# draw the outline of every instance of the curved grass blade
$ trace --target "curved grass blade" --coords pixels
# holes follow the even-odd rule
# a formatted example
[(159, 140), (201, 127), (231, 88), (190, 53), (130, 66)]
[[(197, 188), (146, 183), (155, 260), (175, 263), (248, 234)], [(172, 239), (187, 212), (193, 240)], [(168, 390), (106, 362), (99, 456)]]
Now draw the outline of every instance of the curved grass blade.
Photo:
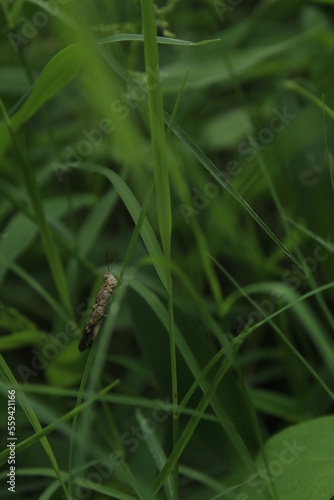
[[(190, 138), (182, 128), (175, 122), (171, 127), (174, 133), (182, 142), (188, 146), (193, 154), (199, 161), (202, 165), (220, 185), (230, 193), (252, 217), (257, 223), (267, 234), (299, 268), (304, 271), (303, 267), (298, 261), (258, 215), (256, 213), (243, 198), (235, 188), (225, 179), (219, 170), (209, 158), (205, 154)], [(109, 65), (132, 87), (139, 87), (138, 83), (134, 81), (126, 71), (114, 59), (102, 46), (101, 51), (102, 55)], [(165, 110), (164, 115), (164, 120), (167, 125), (172, 121), (170, 116)], [(143, 92), (147, 92), (144, 88), (140, 87)]]
[[(178, 39), (166, 37), (157, 36), (156, 38), (158, 44), (174, 45), (181, 46), (198, 46), (205, 45), (211, 43), (220, 41), (220, 39), (204, 40), (197, 42), (193, 42), (185, 40)], [(95, 43), (101, 45), (117, 42), (124, 41), (144, 41), (144, 35), (138, 34), (132, 34), (126, 33), (124, 34), (118, 34), (112, 35), (102, 38), (96, 40)]]
[[(46, 102), (59, 92), (59, 90), (72, 80), (76, 76), (82, 65), (84, 60), (84, 54), (83, 45), (79, 44), (74, 44), (63, 49), (53, 57), (45, 67), (32, 89), (27, 99), (17, 112), (11, 116), (11, 122), (14, 132), (38, 111), (43, 105)], [(1, 158), (10, 141), (10, 134), (4, 121), (0, 122), (0, 135), (1, 139), (0, 146), (0, 158)]]
[(6, 123), (14, 145), (17, 154), (23, 180), (27, 189), (34, 212), (36, 220), (40, 233), (46, 255), (52, 275), (60, 297), (68, 313), (70, 318), (73, 318), (73, 314), (71, 302), (68, 291), (65, 275), (56, 245), (54, 243), (53, 234), (47, 222), (45, 211), (41, 198), (41, 194), (32, 168), (29, 162), (22, 153), (16, 138), (12, 123), (9, 119), (0, 96), (0, 106), (6, 119)]
[[(3, 379), (12, 385), (16, 392), (20, 403), (28, 419), (32, 425), (35, 431), (33, 438), (38, 434), (42, 432), (42, 427), (28, 399), (19, 385), (16, 380), (1, 354), (0, 355), (0, 373)], [(45, 435), (43, 434), (36, 440), (40, 440), (45, 452), (48, 457), (65, 494), (67, 495), (67, 488), (61, 476), (59, 468), (53, 451)], [(9, 448), (6, 450), (0, 453), (0, 466), (7, 461), (9, 454)], [(19, 446), (23, 443), (18, 443), (16, 446), (16, 451), (19, 451)]]
[[(206, 155), (192, 140), (179, 125), (175, 124), (171, 127), (175, 134), (182, 142), (188, 146), (193, 154), (216, 181), (247, 211), (255, 221), (286, 255), (303, 271), (304, 271), (302, 264), (298, 261), (257, 214), (244, 199), (229, 181), (224, 176), (214, 164)], [(170, 116), (165, 111), (165, 120), (167, 124), (170, 120)]]
[[(54, 422), (43, 428), (39, 424), (39, 428), (36, 428), (36, 433), (23, 441), (22, 441), (16, 445), (16, 451), (19, 453), (40, 440), (44, 448), (45, 443), (49, 442), (44, 437), (56, 429), (60, 424), (69, 420), (76, 415), (84, 410), (96, 400), (98, 400), (100, 394), (104, 394), (108, 392), (120, 382), (119, 380), (115, 380), (110, 384), (94, 396), (85, 402), (77, 406)], [(0, 453), (0, 465), (3, 465), (6, 461), (9, 455), (9, 450), (6, 450)], [(49, 444), (49, 449), (47, 453), (53, 466), (57, 465), (56, 460)], [(64, 484), (61, 478), (58, 466), (55, 470), (58, 478), (62, 484)], [(67, 493), (66, 485), (64, 491)], [(37, 420), (36, 415), (35, 418)]]
[[(284, 311), (292, 307), (295, 303), (290, 303), (280, 309), (269, 316), (265, 317), (263, 320), (247, 329), (244, 333), (247, 335), (267, 322), (268, 322), (281, 339), (305, 367), (330, 397), (334, 401), (334, 393), (322, 379), (304, 357), (294, 346), (291, 341), (287, 338), (279, 327), (271, 320), (280, 314)], [(251, 297), (228, 272), (224, 267), (211, 256), (212, 259), (219, 268), (228, 278), (239, 291), (241, 295), (245, 297), (251, 304), (254, 308), (264, 316), (266, 316), (260, 307)], [(304, 301), (305, 299), (323, 291), (334, 287), (334, 282), (321, 286), (317, 290), (313, 290), (298, 298), (296, 302)]]
[[(219, 399), (213, 395), (211, 405), (222, 427), (225, 431), (232, 444), (240, 458), (250, 472), (254, 471), (254, 462), (242, 438), (223, 408)], [(164, 306), (154, 293), (141, 283), (134, 280), (129, 284), (131, 288), (142, 297), (145, 302), (149, 305), (162, 323), (168, 332), (168, 315)], [(179, 350), (195, 379), (201, 375), (202, 370), (178, 327), (175, 324), (175, 332), (176, 344)], [(200, 380), (200, 386), (203, 393), (206, 394), (210, 388), (209, 382), (205, 378)]]
[(9, 261), (4, 255), (0, 255), (0, 260), (3, 260), (6, 266), (12, 270), (16, 274), (24, 281), (42, 297), (50, 306), (55, 311), (57, 315), (66, 321), (68, 321), (68, 316), (65, 311), (63, 307), (53, 298), (45, 288), (23, 269), (14, 262)]
[[(122, 200), (133, 220), (137, 225), (140, 216), (141, 208), (137, 200), (130, 189), (121, 177), (114, 172), (102, 166), (91, 163), (83, 163), (73, 168), (75, 168), (90, 172), (96, 172), (102, 174), (109, 180), (116, 190)], [(152, 228), (147, 219), (145, 218), (140, 234), (141, 234), (144, 243), (150, 255), (155, 256), (155, 255), (162, 256), (162, 251)], [(159, 277), (165, 288), (167, 288), (167, 279), (165, 267), (160, 265), (161, 266), (156, 266), (156, 270)]]

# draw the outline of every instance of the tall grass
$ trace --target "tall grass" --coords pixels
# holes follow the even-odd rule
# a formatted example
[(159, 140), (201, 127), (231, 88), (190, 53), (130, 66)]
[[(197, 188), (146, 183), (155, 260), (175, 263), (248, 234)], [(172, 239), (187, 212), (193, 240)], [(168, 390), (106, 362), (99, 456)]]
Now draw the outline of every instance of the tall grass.
[[(334, 103), (332, 65), (333, 46), (332, 9), (330, 2), (250, 3), (153, 1), (129, 2), (57, 2), (4, 0), (1, 5), (2, 24), (0, 154), (1, 158), (0, 243), (1, 319), (0, 391), (2, 403), (1, 498), (8, 498), (7, 394), (16, 390), (16, 495), (35, 498), (200, 499), (317, 499), (333, 497), (333, 322), (332, 154)], [(107, 268), (103, 259), (107, 250), (118, 282), (94, 345), (88, 353), (78, 353), (78, 341)]]

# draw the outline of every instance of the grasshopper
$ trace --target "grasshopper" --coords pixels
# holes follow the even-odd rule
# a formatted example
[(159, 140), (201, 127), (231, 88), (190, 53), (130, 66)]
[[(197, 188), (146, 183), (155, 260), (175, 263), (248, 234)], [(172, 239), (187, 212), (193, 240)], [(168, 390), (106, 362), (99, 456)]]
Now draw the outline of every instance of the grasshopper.
[(103, 283), (97, 295), (88, 321), (82, 332), (82, 336), (78, 348), (81, 353), (86, 349), (91, 347), (96, 337), (105, 314), (106, 308), (113, 292), (117, 284), (117, 280), (113, 274), (109, 271), (109, 267), (107, 263), (108, 272), (104, 274)]

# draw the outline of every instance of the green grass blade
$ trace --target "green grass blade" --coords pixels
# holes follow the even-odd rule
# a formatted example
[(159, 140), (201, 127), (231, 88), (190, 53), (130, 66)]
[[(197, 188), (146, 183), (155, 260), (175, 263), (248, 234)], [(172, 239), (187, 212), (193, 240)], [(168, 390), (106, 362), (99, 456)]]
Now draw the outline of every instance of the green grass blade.
[[(138, 224), (141, 208), (137, 200), (123, 179), (116, 173), (104, 167), (90, 163), (81, 163), (77, 168), (85, 171), (98, 173), (105, 176), (109, 180), (116, 190), (122, 200), (134, 222)], [(161, 248), (153, 231), (147, 219), (145, 217), (141, 232), (142, 239), (150, 255), (158, 255), (162, 256)], [(165, 288), (167, 288), (167, 283), (166, 270), (161, 266), (157, 266), (156, 269), (158, 275)]]
[[(143, 434), (148, 436), (145, 442), (156, 464), (159, 471), (161, 471), (165, 463), (167, 458), (155, 433), (147, 433), (146, 420), (143, 414), (137, 409), (136, 413), (136, 417)], [(172, 500), (173, 496), (173, 483), (171, 475), (167, 479), (164, 485), (165, 493), (168, 500)]]
[(68, 320), (68, 316), (65, 311), (63, 307), (51, 296), (45, 288), (30, 275), (22, 268), (13, 262), (9, 261), (4, 255), (0, 254), (0, 260), (2, 260), (6, 266), (10, 269), (16, 274), (41, 296), (50, 306), (55, 312), (61, 318), (66, 321)]
[[(83, 398), (89, 374), (91, 373), (91, 378), (88, 387), (90, 392), (95, 390), (99, 383), (105, 362), (106, 354), (113, 330), (117, 321), (120, 305), (124, 297), (126, 290), (125, 286), (124, 288), (119, 290), (119, 292), (113, 299), (109, 308), (109, 314), (106, 321), (102, 327), (103, 330), (108, 331), (109, 335), (101, 336), (99, 346), (95, 341), (89, 352), (84, 371), (80, 384), (79, 392), (76, 403), (76, 408), (80, 405)], [(78, 415), (75, 415), (73, 421), (69, 457), (69, 477), (68, 488), (71, 495), (72, 483), (72, 472), (74, 445), (74, 439), (77, 423)], [(83, 417), (82, 427), (83, 433), (87, 428), (88, 430), (91, 419), (91, 412), (89, 408)], [(85, 450), (81, 447), (80, 452), (80, 460), (85, 463), (84, 456)], [(93, 359), (95, 364), (93, 370), (92, 367)]]
[[(242, 461), (251, 473), (254, 469), (254, 464), (251, 456), (240, 435), (236, 429), (233, 423), (227, 415), (223, 408), (219, 399), (213, 396), (211, 405), (227, 435)], [(129, 285), (148, 303), (168, 332), (168, 313), (156, 295), (141, 283), (133, 281)], [(196, 379), (201, 376), (202, 370), (178, 327), (176, 325), (175, 330), (176, 344), (194, 378)], [(199, 384), (204, 395), (209, 391), (210, 383), (201, 377)]]
[[(228, 182), (224, 176), (214, 164), (206, 155), (191, 139), (179, 125), (175, 124), (172, 128), (176, 136), (185, 144), (189, 147), (192, 153), (202, 165), (218, 183), (222, 187), (248, 212), (255, 221), (286, 255), (303, 271), (303, 267), (299, 262), (284, 245), (264, 222), (250, 206), (233, 186), (233, 185)], [(170, 119), (169, 115), (165, 112), (165, 117), (166, 123), (169, 123)]]
[(166, 134), (166, 139), (168, 139), (170, 134), (171, 128), (174, 122), (181, 99), (186, 83), (190, 69), (191, 68), (188, 68), (185, 74), (182, 84), (178, 93), (172, 113), (170, 122), (167, 129)]
[[(172, 387), (172, 400), (176, 407), (178, 403), (178, 394), (177, 371), (173, 304), (171, 271), (169, 265), (170, 260), (172, 223), (168, 163), (166, 143), (163, 102), (161, 84), (159, 72), (159, 64), (157, 38), (157, 31), (154, 4), (149, 0), (142, 0), (141, 3), (145, 61), (149, 115), (150, 119), (151, 141), (153, 156), (156, 199), (158, 220), (163, 249), (167, 265), (167, 282), (170, 352)], [(173, 499), (178, 500), (178, 463), (174, 462), (174, 474)], [(176, 445), (178, 437), (178, 415), (174, 409), (173, 416), (173, 445)]]
[(152, 176), (149, 186), (148, 186), (144, 201), (134, 230), (132, 234), (130, 242), (125, 256), (119, 278), (120, 283), (121, 283), (125, 272), (127, 268), (134, 250), (136, 242), (142, 230), (143, 225), (145, 220), (147, 211), (151, 198), (153, 192), (154, 184), (154, 177)]
[(57, 249), (54, 243), (52, 231), (48, 225), (41, 197), (41, 193), (38, 186), (31, 166), (21, 153), (20, 147), (17, 142), (14, 131), (7, 115), (0, 97), (0, 105), (6, 119), (7, 125), (12, 137), (14, 146), (18, 155), (18, 161), (20, 166), (23, 179), (26, 186), (35, 215), (36, 220), (40, 233), (47, 258), (59, 295), (70, 318), (73, 319), (73, 313), (64, 272)]
[[(185, 46), (187, 47), (192, 46), (200, 46), (208, 44), (219, 41), (221, 39), (203, 40), (198, 42), (194, 42), (173, 38), (157, 36), (156, 39), (158, 44), (170, 45)], [(136, 34), (125, 33), (123, 34), (117, 34), (97, 39), (95, 43), (103, 45), (105, 44), (123, 41), (144, 41), (144, 35)]]
[[(284, 311), (292, 307), (293, 303), (290, 303), (259, 322), (254, 326), (247, 328), (243, 333), (247, 336), (262, 325), (268, 322), (281, 339), (305, 367), (324, 390), (329, 395), (332, 400), (334, 400), (334, 393), (308, 362), (303, 355), (300, 354), (298, 350), (294, 346), (291, 341), (287, 338), (279, 327), (271, 320), (276, 316), (280, 314)], [(212, 257), (211, 257), (217, 266), (229, 279), (239, 291), (241, 295), (247, 299), (256, 311), (260, 312), (263, 316), (267, 316), (260, 307), (251, 297), (244, 288), (239, 285), (238, 283), (224, 267)], [(331, 283), (323, 286), (314, 291), (309, 292), (303, 296), (298, 298), (297, 303), (320, 292), (334, 287), (334, 282)]]
[[(76, 415), (84, 410), (100, 397), (98, 393), (95, 396), (71, 410), (54, 422), (43, 428), (35, 428), (36, 432), (30, 437), (22, 441), (16, 445), (16, 451), (19, 453), (39, 441), (42, 441), (43, 448), (48, 441), (44, 437), (55, 430), (60, 424), (72, 419)], [(53, 466), (57, 466), (57, 470), (55, 469), (57, 476), (63, 485), (64, 484), (62, 479), (53, 453), (50, 446), (47, 454), (49, 457)], [(3, 465), (6, 461), (9, 455), (9, 450), (6, 450), (0, 453), (0, 464)], [(103, 394), (109, 391), (119, 383), (118, 379), (99, 392)], [(65, 491), (67, 494), (67, 490), (65, 486)]]
[[(14, 132), (38, 111), (43, 105), (46, 102), (54, 96), (68, 83), (75, 77), (83, 64), (84, 56), (84, 51), (82, 45), (76, 44), (64, 49), (54, 56), (45, 67), (40, 76), (34, 85), (29, 96), (20, 108), (11, 118), (12, 127)], [(0, 123), (0, 135), (1, 139), (0, 146), (0, 158), (1, 158), (10, 141), (10, 134), (6, 126), (6, 122)]]
[(334, 111), (319, 98), (294, 81), (284, 81), (284, 89), (295, 92), (299, 95), (304, 98), (308, 101), (314, 104), (331, 118), (334, 119)]
[[(35, 430), (35, 434), (33, 437), (42, 432), (42, 427), (34, 412), (28, 399), (19, 385), (16, 380), (4, 359), (0, 353), (0, 373), (3, 379), (12, 385), (16, 392), (17, 397), (27, 417)], [(45, 435), (41, 435), (39, 439), (40, 439), (45, 452), (48, 457), (65, 494), (67, 494), (67, 489), (61, 476), (59, 468), (53, 451)], [(9, 455), (9, 447), (6, 450), (0, 453), (0, 464), (5, 463)], [(18, 443), (15, 447), (18, 452), (22, 443)]]
[(146, 66), (147, 88), (151, 133), (151, 141), (153, 153), (156, 196), (158, 218), (162, 244), (166, 258), (169, 259), (170, 254), (171, 234), (171, 207), (167, 157), (165, 135), (162, 95), (160, 77), (158, 73), (159, 67), (154, 6), (151, 2), (145, 0), (141, 2), (142, 8), (142, 17), (144, 36), (145, 66)]
[[(204, 394), (197, 408), (198, 414), (192, 416), (181, 435), (176, 445), (170, 455), (166, 463), (154, 482), (152, 489), (153, 494), (157, 494), (160, 489), (165, 482), (168, 476), (181, 455), (184, 449), (187, 445), (200, 421), (202, 416), (213, 397), (223, 377), (231, 366), (227, 359), (221, 365), (208, 389)], [(255, 472), (255, 465), (254, 470)]]

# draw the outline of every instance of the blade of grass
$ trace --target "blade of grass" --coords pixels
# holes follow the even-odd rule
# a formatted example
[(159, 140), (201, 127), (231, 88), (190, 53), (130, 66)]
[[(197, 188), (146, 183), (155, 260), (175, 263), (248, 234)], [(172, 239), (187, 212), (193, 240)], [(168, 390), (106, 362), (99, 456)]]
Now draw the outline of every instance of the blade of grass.
[(166, 133), (166, 139), (167, 141), (170, 135), (171, 129), (171, 128), (174, 122), (181, 99), (185, 86), (187, 79), (189, 74), (190, 68), (187, 68), (182, 84), (178, 93), (177, 97), (172, 113), (169, 125), (168, 126)]
[[(105, 176), (109, 180), (116, 190), (122, 200), (134, 222), (138, 224), (141, 208), (137, 200), (123, 179), (116, 173), (102, 166), (91, 163), (82, 163), (75, 168), (77, 168), (86, 171), (99, 173)], [(140, 234), (147, 249), (150, 255), (162, 255), (162, 251), (152, 228), (147, 219), (145, 218)], [(167, 281), (166, 272), (163, 267), (159, 266), (156, 269), (158, 275), (165, 288), (167, 287)]]
[[(189, 147), (192, 153), (199, 161), (202, 165), (216, 180), (223, 188), (227, 190), (232, 197), (250, 214), (257, 223), (266, 233), (302, 271), (304, 271), (302, 266), (286, 247), (285, 247), (271, 230), (254, 211), (239, 193), (222, 175), (220, 171), (198, 146), (194, 143), (182, 128), (175, 122), (172, 126), (173, 133), (186, 145)], [(132, 87), (139, 87), (143, 92), (147, 91), (141, 87), (130, 76), (102, 46), (101, 51), (103, 57), (114, 70)], [(169, 114), (165, 110), (164, 115), (164, 120), (167, 126), (169, 125), (171, 118)]]
[(171, 233), (171, 207), (168, 169), (163, 112), (161, 84), (160, 83), (158, 53), (156, 37), (156, 28), (154, 7), (152, 3), (146, 0), (141, 1), (142, 11), (142, 19), (144, 35), (144, 45), (147, 86), (148, 103), (151, 129), (151, 140), (153, 153), (155, 184), (159, 225), (163, 249), (166, 258), (169, 259), (170, 255)]
[[(30, 118), (50, 99), (62, 88), (75, 77), (83, 64), (85, 54), (81, 44), (74, 44), (62, 50), (53, 57), (50, 62), (46, 65), (35, 84), (31, 88), (31, 92), (23, 104), (16, 113), (11, 116), (12, 127), (14, 132)], [(1, 139), (0, 148), (0, 158), (1, 158), (10, 140), (10, 134), (6, 126), (5, 120), (0, 123), (0, 135)]]
[[(143, 434), (148, 436), (145, 442), (153, 458), (156, 463), (158, 470), (161, 471), (166, 461), (166, 456), (157, 437), (154, 433), (147, 433), (146, 420), (143, 414), (137, 408), (136, 413), (136, 417)], [(164, 485), (165, 493), (168, 500), (172, 500), (173, 496), (173, 479), (171, 475), (167, 479)]]
[[(121, 283), (125, 271), (134, 249), (138, 237), (142, 230), (144, 224), (151, 229), (147, 223), (146, 216), (147, 209), (149, 204), (154, 185), (154, 179), (152, 178), (150, 185), (149, 185), (143, 205), (139, 214), (135, 229), (132, 235), (119, 277), (119, 283)], [(133, 215), (136, 219), (138, 205), (132, 213), (129, 205), (135, 205), (133, 196), (130, 190), (124, 189), (125, 186), (121, 182), (117, 183), (118, 177), (116, 176), (111, 176), (116, 184), (120, 186), (124, 197), (123, 199), (128, 207), (129, 210)], [(92, 360), (91, 352), (86, 364), (84, 375), (81, 382), (77, 405), (81, 401), (88, 374)], [(97, 355), (96, 363), (99, 368), (98, 371), (94, 371), (94, 377), (91, 381), (90, 387), (96, 387), (102, 371), (104, 364)], [(73, 440), (71, 437), (69, 464), (69, 490), (71, 493), (71, 487), (72, 477), (71, 473), (73, 457)], [(86, 427), (89, 424), (90, 416), (88, 415), (85, 422)], [(73, 429), (72, 436), (74, 436), (75, 426), (76, 428), (76, 418), (73, 424)], [(100, 353), (106, 352), (106, 347), (101, 346)], [(110, 313), (110, 317), (114, 320), (116, 316)], [(157, 243), (157, 248), (159, 248)]]
[(39, 229), (49, 265), (61, 300), (70, 318), (73, 319), (74, 317), (64, 272), (56, 246), (55, 246), (52, 233), (48, 224), (46, 218), (41, 198), (41, 194), (29, 161), (26, 161), (17, 142), (15, 134), (5, 109), (1, 97), (0, 99), (0, 106), (7, 123), (12, 139), (15, 150), (18, 155), (18, 162), (20, 166), (23, 179), (29, 195)]
[[(267, 317), (262, 309), (228, 272), (218, 261), (211, 256), (212, 259), (220, 270), (222, 271), (245, 298), (250, 302), (253, 307), (265, 317), (265, 319), (252, 326), (246, 331), (247, 335), (267, 322), (268, 322), (280, 338), (300, 361), (330, 397), (334, 401), (334, 394), (325, 382), (321, 378), (304, 357), (299, 352), (276, 324), (271, 319), (293, 306), (293, 304), (289, 304)], [(334, 287), (334, 282), (331, 283), (320, 287), (317, 290), (309, 292), (303, 296), (298, 298), (297, 303), (320, 292)]]
[(8, 335), (2, 335), (0, 338), (0, 351), (3, 352), (7, 350), (17, 349), (30, 346), (42, 345), (45, 343), (46, 333), (41, 331), (25, 329), (17, 332), (13, 331)]
[(0, 255), (0, 259), (3, 260), (7, 267), (9, 268), (31, 287), (33, 289), (49, 304), (59, 317), (63, 318), (66, 321), (68, 321), (68, 316), (63, 308), (47, 291), (44, 287), (31, 276), (22, 268), (15, 263), (10, 261), (6, 259), (4, 255)]
[[(196, 218), (191, 218), (190, 222), (198, 243), (199, 248), (204, 270), (207, 276), (208, 281), (219, 310), (222, 302), (222, 294), (219, 282), (216, 277), (211, 260), (207, 256), (208, 249), (207, 243)], [(168, 139), (170, 135), (177, 111), (190, 69), (188, 68), (178, 94), (167, 130), (166, 135), (166, 139)], [(186, 197), (188, 205), (191, 205), (190, 195), (189, 195), (187, 186), (183, 179), (179, 168), (177, 166), (171, 171), (175, 179), (176, 176), (177, 183), (183, 194)], [(170, 162), (172, 169), (174, 161)]]
[(334, 111), (319, 98), (300, 85), (294, 81), (289, 80), (284, 82), (283, 87), (287, 90), (295, 92), (299, 95), (303, 97), (317, 106), (331, 118), (334, 119)]
[[(301, 263), (297, 260), (285, 246), (258, 215), (250, 206), (234, 187), (233, 185), (229, 183), (219, 170), (214, 164), (206, 155), (191, 139), (181, 127), (175, 124), (172, 128), (176, 136), (185, 144), (189, 147), (192, 153), (216, 181), (220, 185), (248, 212), (255, 221), (286, 255), (297, 265), (300, 270), (304, 271)], [(168, 124), (170, 120), (169, 116), (165, 111), (165, 120)]]
[[(216, 492), (221, 492), (225, 485), (218, 480), (214, 479), (201, 471), (197, 469), (196, 470), (186, 466), (180, 466), (180, 473), (184, 475), (187, 478), (191, 480), (209, 487)], [(209, 499), (212, 500), (212, 498)]]
[[(4, 359), (0, 353), (0, 373), (3, 379), (12, 385), (17, 395), (22, 408), (35, 431), (33, 438), (38, 434), (42, 432), (42, 427), (32, 408), (28, 399), (21, 388)], [(53, 451), (47, 439), (44, 435), (40, 436), (41, 443), (47, 456), (48, 457), (66, 496), (67, 494), (67, 488), (61, 476), (59, 468)], [(0, 453), (0, 464), (4, 464), (9, 455), (9, 447), (5, 451)], [(17, 452), (21, 443), (16, 444), (16, 450)]]
[[(178, 399), (177, 368), (174, 323), (171, 270), (169, 266), (171, 247), (171, 233), (172, 225), (170, 192), (168, 166), (165, 131), (162, 92), (159, 71), (159, 64), (157, 40), (157, 33), (154, 5), (150, 0), (141, 0), (142, 21), (144, 36), (144, 49), (147, 84), (148, 103), (151, 132), (151, 140), (154, 164), (154, 172), (157, 208), (159, 226), (163, 249), (167, 265), (167, 276), (168, 314), (169, 320), (170, 354), (172, 389), (172, 403), (177, 407)], [(174, 463), (174, 474), (173, 499), (178, 500), (178, 462)], [(173, 416), (173, 445), (176, 445), (178, 438), (178, 414), (174, 409)]]
[[(104, 403), (109, 403), (131, 407), (150, 409), (154, 410), (157, 408), (157, 401), (147, 398), (138, 396), (130, 396), (123, 394), (103, 394), (99, 393), (98, 400)], [(61, 389), (49, 387), (45, 387), (38, 385), (27, 385), (25, 388), (25, 393), (39, 394), (57, 397), (67, 397), (69, 398), (78, 397), (79, 391), (77, 390)], [(164, 403), (162, 400), (158, 402), (159, 409), (169, 412), (174, 409), (173, 405), (169, 403)], [(201, 417), (210, 422), (219, 423), (217, 417), (210, 414), (206, 414)], [(196, 412), (194, 409), (185, 407), (180, 414), (193, 416)], [(96, 395), (96, 392), (89, 391), (85, 391), (82, 395), (84, 399), (88, 400)], [(6, 391), (12, 388), (11, 384), (0, 382), (0, 391)], [(219, 356), (213, 363), (210, 368), (210, 369), (219, 358), (224, 354), (225, 350), (223, 349), (217, 353)], [(237, 343), (235, 338), (233, 342), (237, 345), (241, 338), (239, 335)]]
[[(334, 379), (334, 344), (330, 335), (325, 331), (316, 315), (314, 314), (313, 309), (309, 307), (298, 299), (299, 298), (297, 293), (287, 286), (282, 284), (281, 286), (275, 286), (275, 290), (279, 290), (281, 295), (287, 302), (292, 304), (292, 309), (294, 313), (304, 327), (307, 334), (314, 346), (321, 356), (325, 365), (327, 365), (329, 372), (332, 372)], [(243, 289), (250, 294), (255, 293), (265, 293), (269, 295), (273, 288), (273, 283), (265, 282), (247, 286)], [(314, 295), (315, 297), (320, 293), (318, 287)]]
[[(232, 197), (250, 214), (257, 223), (266, 233), (302, 271), (304, 271), (303, 267), (291, 253), (280, 241), (270, 229), (254, 211), (238, 192), (222, 175), (220, 171), (198, 146), (194, 144), (194, 143), (182, 128), (176, 123), (174, 123), (171, 128), (176, 136), (185, 144), (189, 147), (192, 153), (199, 161), (202, 165), (216, 180), (223, 188), (227, 190)], [(102, 55), (107, 62), (131, 87), (139, 87), (144, 93), (147, 89), (144, 89), (135, 82), (130, 76), (105, 49), (101, 46), (101, 51)], [(164, 120), (168, 127), (171, 120), (170, 116), (165, 110), (164, 115)]]
[(81, 488), (85, 488), (89, 487), (91, 491), (95, 492), (98, 494), (103, 495), (104, 498), (109, 497), (115, 500), (138, 500), (138, 497), (133, 496), (123, 492), (116, 488), (110, 487), (105, 487), (98, 485), (94, 482), (87, 479), (83, 480), (77, 479), (77, 483)]
[[(218, 418), (221, 425), (222, 426), (236, 451), (250, 473), (254, 472), (254, 462), (242, 438), (221, 405), (220, 400), (214, 396), (212, 400), (211, 405)], [(134, 280), (129, 284), (131, 288), (143, 298), (155, 313), (168, 332), (168, 313), (160, 301), (155, 294), (140, 282)], [(195, 379), (201, 374), (201, 369), (195, 357), (190, 349), (181, 332), (175, 324), (175, 330), (176, 344), (188, 367)], [(210, 383), (204, 378), (200, 383), (201, 389), (205, 395), (210, 387)]]
[[(41, 426), (39, 430), (36, 430), (36, 433), (28, 438), (20, 442), (16, 446), (16, 452), (20, 453), (20, 452), (34, 444), (39, 441), (43, 442), (47, 441), (44, 437), (56, 429), (60, 424), (72, 419), (72, 417), (76, 416), (90, 405), (99, 398), (99, 393), (98, 393), (87, 401), (77, 406), (64, 415), (54, 422), (43, 428)], [(108, 392), (120, 382), (119, 380), (116, 380), (100, 391), (100, 394), (104, 394)], [(0, 453), (0, 465), (3, 465), (6, 461), (9, 455), (9, 450), (6, 450)], [(57, 466), (56, 474), (61, 483), (65, 488), (64, 490), (67, 495), (67, 490), (65, 486), (61, 477), (59, 470)], [(52, 455), (54, 459), (52, 465), (56, 464), (55, 458), (52, 451)]]
[[(192, 436), (202, 416), (217, 390), (222, 379), (230, 367), (230, 362), (226, 359), (221, 365), (214, 377), (208, 389), (204, 394), (197, 408), (198, 414), (192, 416), (181, 435), (176, 445), (167, 460), (163, 468), (155, 480), (152, 486), (152, 491), (155, 496), (165, 482), (167, 478)], [(268, 492), (266, 491), (264, 496), (268, 498)], [(254, 472), (255, 470), (255, 464), (254, 466)]]
[[(80, 384), (79, 391), (76, 402), (75, 408), (79, 407), (83, 403), (81, 403), (84, 396), (85, 387), (87, 382), (88, 376), (92, 361), (94, 352), (96, 347), (96, 343), (95, 342), (89, 352), (84, 371)], [(79, 413), (75, 413), (72, 424), (72, 429), (69, 450), (69, 459), (68, 482), (68, 491), (71, 498), (72, 491), (72, 481), (73, 473), (72, 469), (73, 465), (74, 438), (76, 430)]]
[[(102, 38), (96, 39), (95, 43), (101, 45), (117, 42), (124, 41), (144, 41), (144, 35), (136, 34), (125, 33), (123, 34), (118, 34), (112, 35)], [(199, 46), (204, 45), (215, 42), (220, 41), (220, 39), (204, 40), (199, 41), (201, 42), (194, 42), (173, 38), (157, 36), (156, 39), (158, 44), (172, 45), (183, 46)]]
[[(96, 388), (100, 379), (100, 376), (104, 366), (104, 359), (108, 350), (107, 345), (111, 338), (111, 334), (113, 330), (118, 317), (118, 313), (120, 309), (120, 304), (124, 298), (126, 290), (124, 286), (117, 295), (113, 295), (111, 305), (109, 309), (110, 314), (108, 315), (107, 320), (102, 327), (103, 330), (108, 331), (108, 336), (101, 335), (100, 343), (94, 342), (92, 347), (89, 352), (81, 382), (77, 399), (76, 406), (80, 405), (83, 398), (86, 385), (87, 385), (88, 375), (91, 374), (91, 379), (88, 388), (89, 392), (93, 392)], [(69, 460), (69, 477), (68, 484), (69, 494), (71, 494), (72, 484), (72, 469), (73, 463), (74, 437), (76, 429), (78, 415), (76, 415), (73, 420), (72, 430), (70, 443)], [(91, 412), (87, 411), (83, 417), (82, 428), (82, 432), (88, 431), (91, 419)], [(80, 459), (84, 464), (85, 460), (85, 451), (82, 447), (80, 450)], [(96, 357), (95, 354), (95, 350), (98, 346)], [(94, 361), (94, 367), (92, 367), (93, 359)]]
[[(299, 261), (303, 262), (303, 256), (301, 251), (296, 243), (285, 216), (284, 210), (275, 187), (270, 177), (267, 166), (263, 159), (262, 155), (259, 151), (257, 155), (257, 160), (260, 167), (264, 175), (278, 212), (282, 221), (284, 228), (286, 233), (294, 244), (295, 252), (298, 257)], [(327, 305), (322, 296), (323, 295), (317, 294), (316, 298), (323, 313), (331, 327), (334, 329), (334, 320), (330, 311)], [(307, 277), (310, 285), (314, 290), (317, 286), (317, 282), (311, 272)]]
[(150, 183), (148, 187), (140, 213), (135, 227), (133, 232), (131, 238), (123, 263), (119, 277), (120, 284), (121, 283), (125, 272), (127, 268), (134, 250), (137, 240), (142, 230), (143, 225), (145, 220), (147, 211), (151, 198), (153, 192), (154, 184), (154, 177), (152, 176)]
[(334, 253), (334, 245), (321, 237), (306, 227), (296, 222), (292, 219), (286, 215), (285, 216), (286, 220), (304, 234), (315, 240), (318, 243), (330, 253)]

